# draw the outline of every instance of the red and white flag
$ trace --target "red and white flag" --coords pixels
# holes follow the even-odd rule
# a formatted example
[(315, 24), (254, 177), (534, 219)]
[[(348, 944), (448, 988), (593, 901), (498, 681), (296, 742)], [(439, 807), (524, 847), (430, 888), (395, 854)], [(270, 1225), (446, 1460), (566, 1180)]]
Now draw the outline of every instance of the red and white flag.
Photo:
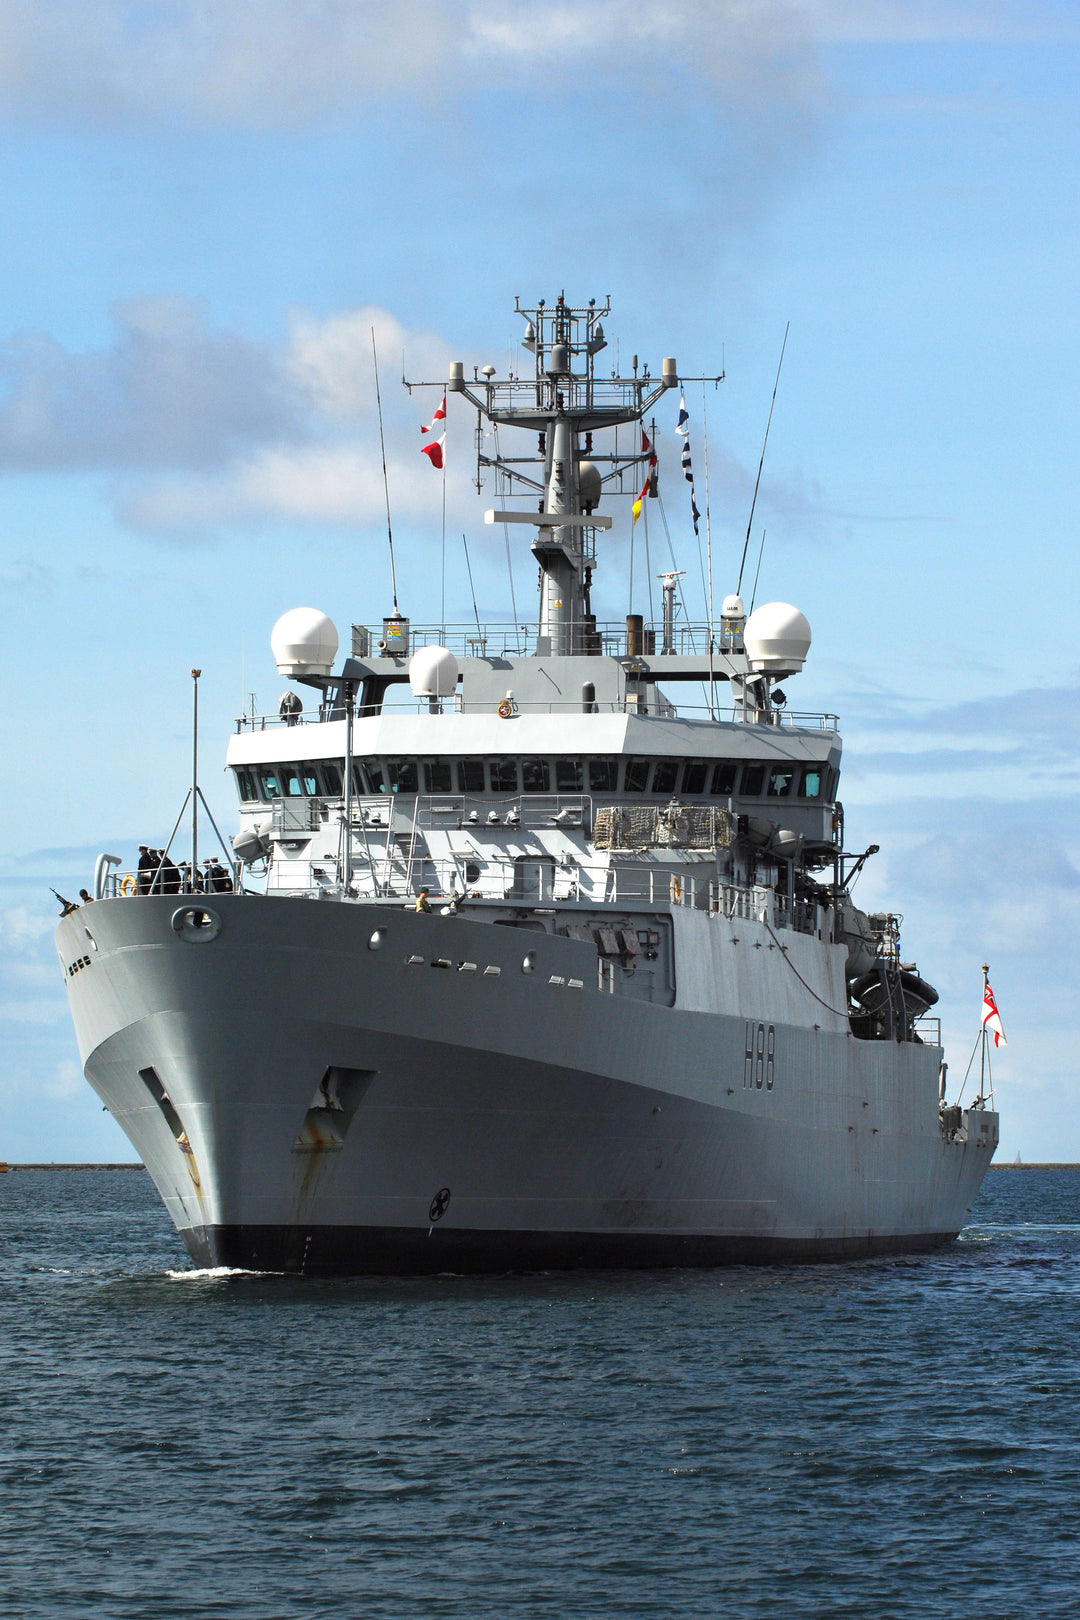
[(430, 424), (421, 426), (420, 430), (423, 435), (433, 431), (437, 423), (446, 419), (446, 398), (445, 393), (439, 406), (436, 410)]
[(440, 471), (444, 466), (444, 456), (443, 451), (446, 437), (445, 433), (437, 439), (431, 441), (421, 447), (421, 453), (428, 457), (432, 466)]
[(982, 1025), (985, 1030), (993, 1033), (995, 1047), (1007, 1046), (1002, 1024), (996, 1003), (989, 981), (984, 986)]

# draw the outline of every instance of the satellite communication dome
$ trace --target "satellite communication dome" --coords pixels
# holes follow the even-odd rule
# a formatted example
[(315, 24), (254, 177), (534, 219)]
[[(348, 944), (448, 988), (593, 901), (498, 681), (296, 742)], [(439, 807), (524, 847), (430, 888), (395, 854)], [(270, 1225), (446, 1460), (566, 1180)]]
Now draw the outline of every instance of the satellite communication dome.
[(738, 594), (729, 594), (722, 600), (721, 619), (746, 620), (746, 611), (742, 599)]
[(811, 629), (805, 616), (792, 605), (780, 602), (765, 603), (751, 614), (744, 628), (744, 643), (751, 669), (779, 676), (801, 672), (811, 644)]
[(447, 648), (437, 645), (429, 645), (418, 650), (411, 658), (408, 667), (410, 684), (413, 695), (417, 697), (439, 698), (451, 696), (456, 688), (459, 670), (458, 660)]
[(330, 676), (340, 641), (336, 629), (327, 615), (313, 608), (299, 607), (288, 611), (278, 619), (271, 633), (271, 648), (280, 674), (287, 676), (311, 675)]

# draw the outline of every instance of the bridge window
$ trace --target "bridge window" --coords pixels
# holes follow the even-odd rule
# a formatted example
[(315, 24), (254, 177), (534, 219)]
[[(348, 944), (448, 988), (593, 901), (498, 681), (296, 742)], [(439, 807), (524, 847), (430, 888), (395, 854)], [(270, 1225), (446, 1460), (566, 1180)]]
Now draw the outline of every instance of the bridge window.
[(254, 774), (251, 770), (237, 769), (235, 773), (236, 784), (240, 800), (244, 802), (254, 801), (258, 799), (258, 791)]
[(523, 792), (528, 793), (547, 793), (550, 789), (550, 770), (547, 760), (537, 759), (523, 759), (522, 768)]
[(475, 794), (484, 792), (485, 788), (484, 765), (482, 760), (476, 759), (467, 759), (458, 762), (457, 769), (459, 791), (463, 793)]
[(680, 762), (676, 760), (658, 760), (654, 766), (652, 784), (652, 792), (657, 793), (674, 793), (677, 782)]
[(682, 792), (686, 795), (701, 795), (705, 793), (708, 767), (708, 762), (700, 759), (685, 761)]
[(762, 764), (747, 764), (743, 766), (741, 788), (741, 795), (747, 797), (758, 797), (764, 794), (766, 766)]
[(618, 759), (591, 759), (589, 763), (589, 788), (592, 793), (609, 792), (616, 793), (618, 786)]
[(559, 759), (555, 761), (556, 792), (580, 792), (583, 785), (583, 766), (580, 760)]
[(440, 760), (427, 763), (423, 766), (425, 790), (428, 794), (442, 794), (451, 792), (451, 764), (449, 760)]
[(306, 763), (293, 763), (280, 766), (280, 775), (284, 796), (315, 796), (319, 793), (318, 779), (313, 765)]
[(403, 794), (415, 794), (418, 790), (418, 773), (416, 760), (387, 760), (386, 766), (391, 792)]
[(387, 791), (385, 784), (381, 765), (375, 761), (354, 761), (353, 768), (353, 779), (354, 791), (364, 796)]
[(262, 767), (257, 773), (259, 785), (262, 796), (268, 800), (282, 796), (282, 791), (277, 770)]
[(325, 792), (329, 797), (341, 797), (343, 793), (344, 761), (328, 761), (322, 762), (319, 768)]
[(643, 793), (646, 788), (651, 762), (646, 759), (630, 759), (626, 761), (624, 781), (624, 790), (629, 793)]
[(769, 774), (767, 797), (788, 796), (791, 790), (797, 768), (793, 765), (773, 766)]
[(518, 774), (517, 759), (506, 758), (492, 761), (489, 767), (491, 790), (497, 793), (515, 793), (518, 789)]
[(737, 774), (737, 764), (732, 761), (720, 761), (714, 766), (710, 789), (710, 793), (715, 796), (729, 796), (734, 794)]
[(808, 765), (803, 768), (799, 791), (799, 796), (808, 799), (819, 799), (822, 795), (824, 776), (823, 766), (818, 765)]

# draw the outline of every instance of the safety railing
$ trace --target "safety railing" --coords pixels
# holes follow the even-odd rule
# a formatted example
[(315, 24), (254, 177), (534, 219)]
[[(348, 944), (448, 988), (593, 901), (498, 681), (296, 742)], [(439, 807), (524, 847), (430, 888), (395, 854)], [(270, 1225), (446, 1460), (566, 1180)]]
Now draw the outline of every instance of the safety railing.
[[(755, 712), (749, 721), (738, 706), (710, 707), (704, 703), (675, 705), (652, 685), (639, 695), (633, 692), (618, 700), (591, 700), (587, 709), (580, 698), (571, 700), (546, 699), (533, 701), (515, 698), (511, 700), (511, 715), (580, 715), (584, 713), (646, 715), (654, 719), (699, 719), (716, 723), (739, 724), (753, 723), (791, 729), (839, 732), (839, 718), (836, 714), (779, 709)], [(342, 711), (331, 704), (282, 714), (276, 713), (238, 716), (234, 722), (237, 734), (319, 724), (343, 717)], [(493, 699), (467, 700), (458, 693), (442, 701), (433, 712), (431, 700), (390, 696), (379, 709), (379, 714), (487, 714), (499, 707)], [(369, 717), (361, 705), (356, 711), (358, 719)]]
[(102, 873), (100, 898), (125, 898), (146, 895), (184, 895), (232, 892), (239, 886), (240, 863), (228, 866), (220, 862), (202, 865), (200, 870), (193, 871), (189, 862), (174, 862), (170, 860), (151, 868), (122, 870), (110, 869)]
[[(471, 851), (437, 856), (412, 851), (403, 837), (401, 847), (394, 845), (366, 854), (353, 850), (351, 899), (412, 903), (424, 888), (433, 907), (472, 901), (510, 903), (537, 911), (559, 905), (681, 907), (723, 917), (764, 923), (774, 928), (813, 934), (822, 924), (822, 911), (816, 904), (779, 895), (770, 889), (727, 884), (711, 877), (653, 862), (634, 865), (564, 864), (552, 857), (540, 859), (483, 858)], [(268, 894), (320, 894), (326, 898), (342, 897), (340, 864), (332, 857), (309, 861), (299, 859), (280, 863), (272, 872)]]

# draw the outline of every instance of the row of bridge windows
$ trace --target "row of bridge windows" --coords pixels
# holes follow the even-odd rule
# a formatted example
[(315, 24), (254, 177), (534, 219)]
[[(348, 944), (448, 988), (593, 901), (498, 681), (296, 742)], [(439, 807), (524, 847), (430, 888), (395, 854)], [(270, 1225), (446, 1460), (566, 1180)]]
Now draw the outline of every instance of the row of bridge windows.
[[(506, 794), (528, 793), (653, 794), (662, 796), (827, 799), (830, 785), (828, 767), (814, 764), (635, 758), (556, 759), (507, 757), (492, 759), (366, 759), (353, 761), (353, 792), (364, 797), (385, 794)], [(245, 802), (304, 796), (342, 797), (344, 780), (344, 760), (326, 760), (235, 768), (239, 797)]]

